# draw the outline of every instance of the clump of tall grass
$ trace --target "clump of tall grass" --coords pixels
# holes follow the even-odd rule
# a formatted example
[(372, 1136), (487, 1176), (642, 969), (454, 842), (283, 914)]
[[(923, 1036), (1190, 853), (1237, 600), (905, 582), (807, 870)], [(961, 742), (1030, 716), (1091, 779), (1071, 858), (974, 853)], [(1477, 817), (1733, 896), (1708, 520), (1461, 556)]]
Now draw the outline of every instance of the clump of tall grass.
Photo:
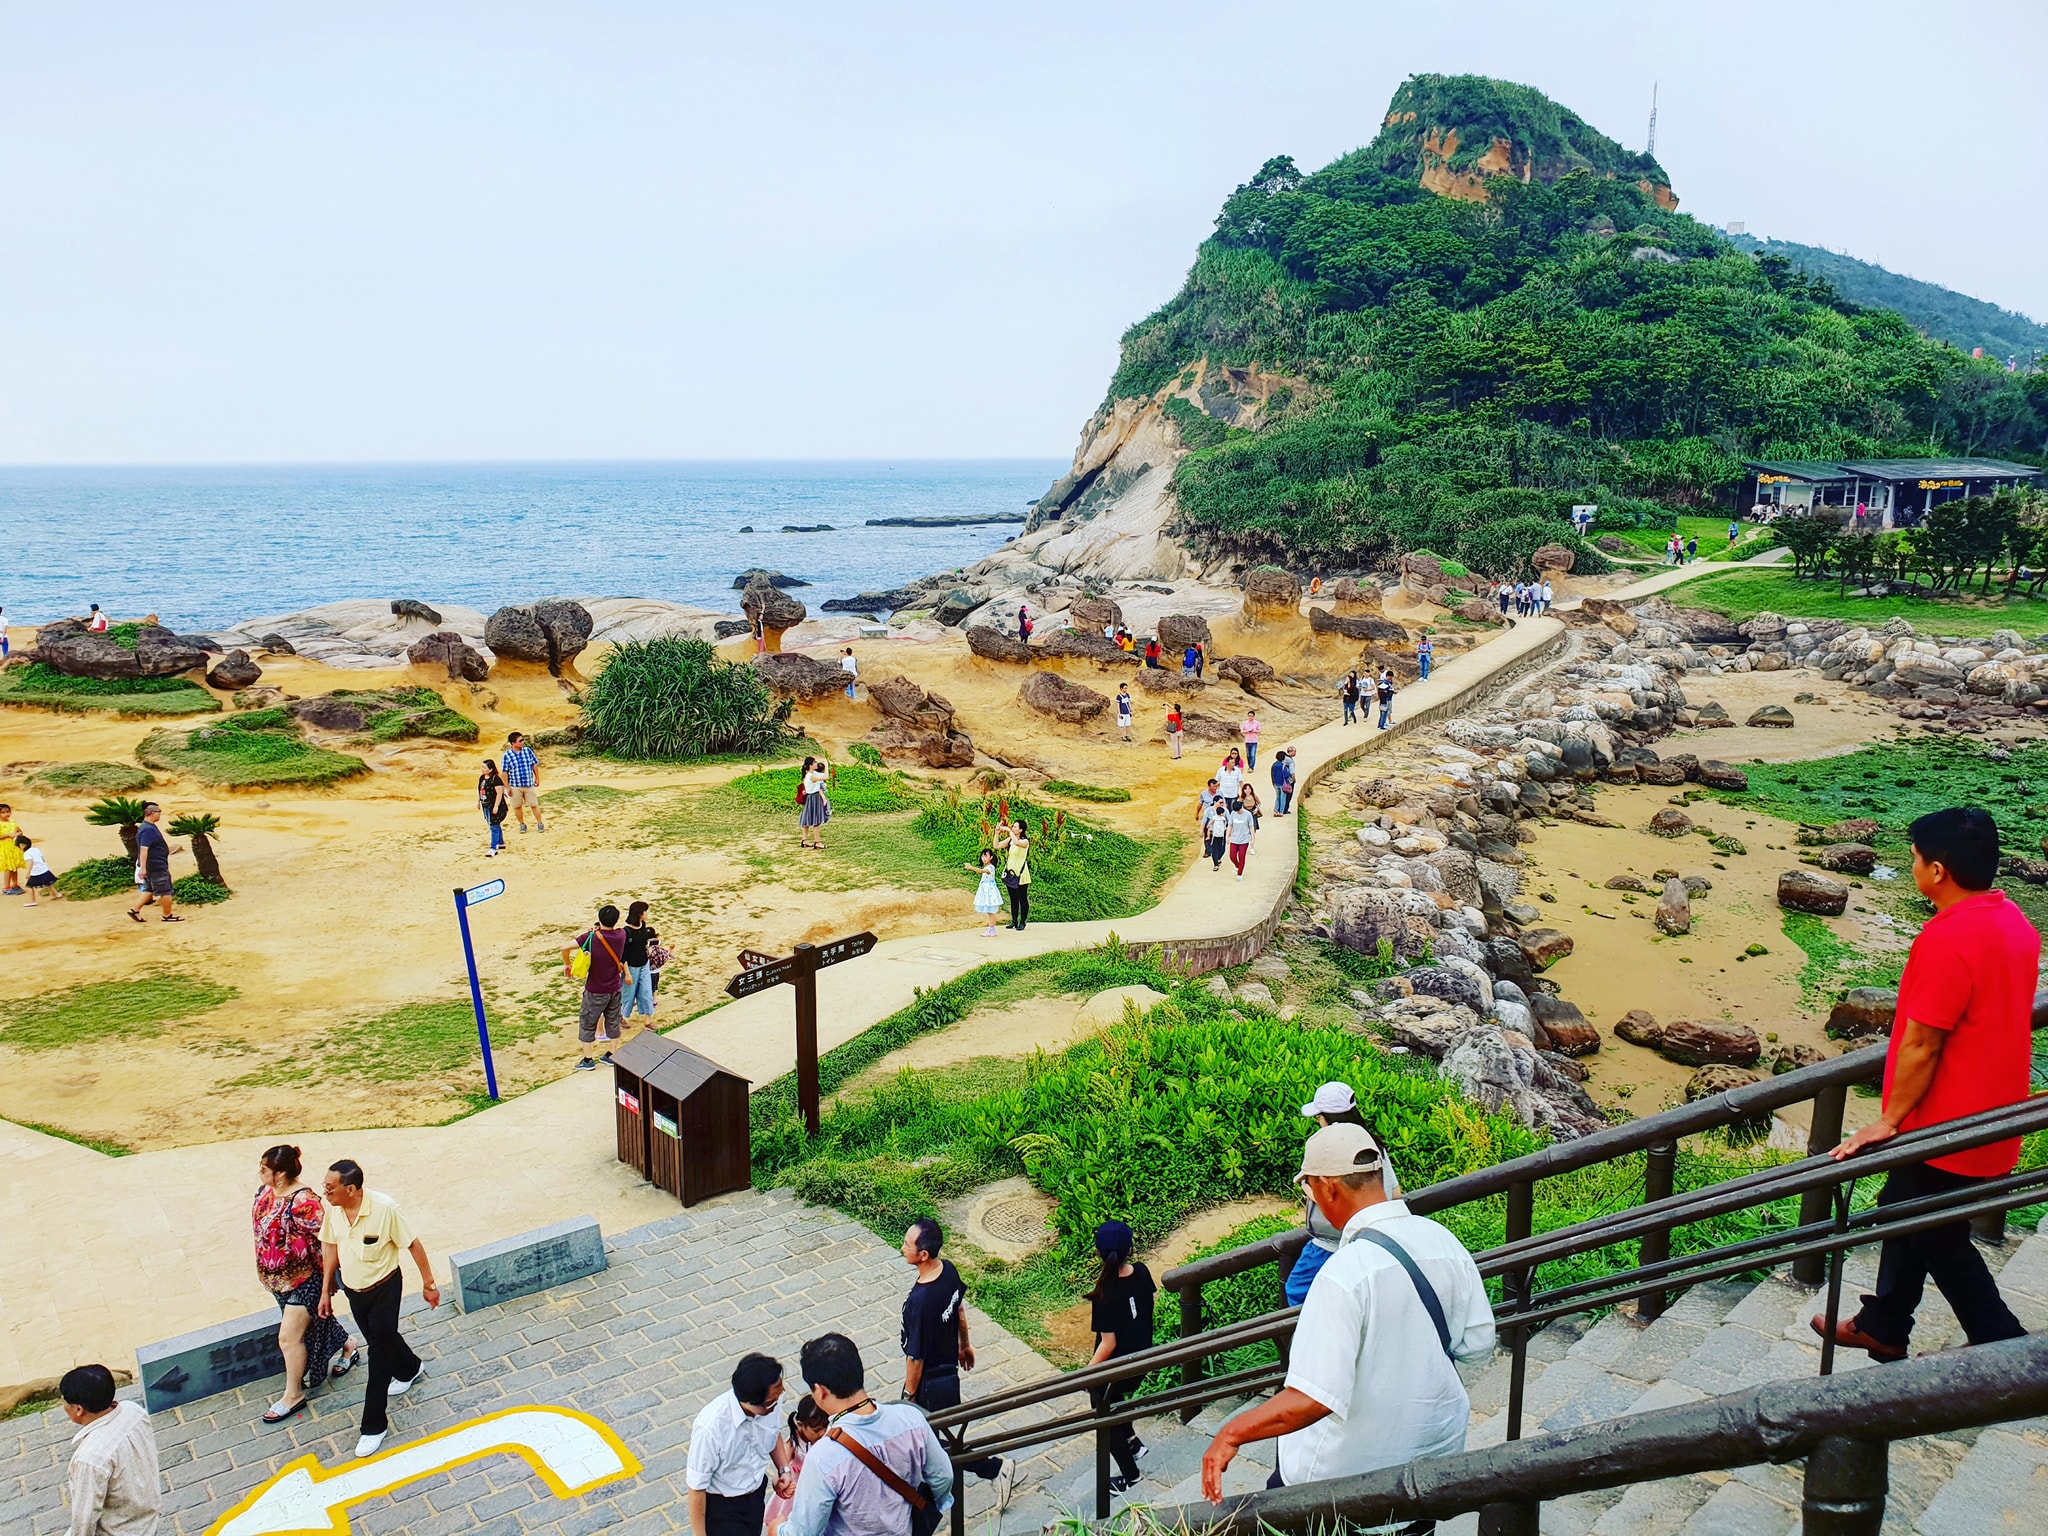
[(611, 758), (669, 760), (770, 751), (796, 740), (799, 734), (790, 725), (793, 700), (777, 700), (754, 670), (719, 659), (707, 641), (675, 637), (619, 644), (581, 696), (586, 750)]

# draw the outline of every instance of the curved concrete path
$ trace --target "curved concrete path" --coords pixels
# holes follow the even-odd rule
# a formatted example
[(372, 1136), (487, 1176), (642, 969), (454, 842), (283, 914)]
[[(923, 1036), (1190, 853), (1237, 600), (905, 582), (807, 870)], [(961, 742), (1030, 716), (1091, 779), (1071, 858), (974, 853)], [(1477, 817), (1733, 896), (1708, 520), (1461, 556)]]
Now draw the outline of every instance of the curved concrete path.
[[(266, 1136), (112, 1158), (0, 1120), (0, 1388), (45, 1378), (90, 1359), (131, 1367), (134, 1347), (260, 1310), (270, 1301), (255, 1279), (246, 1214)], [(347, 1155), (363, 1163), (373, 1184), (403, 1202), (446, 1279), (445, 1254), (588, 1213), (610, 1234), (675, 1213), (676, 1203), (616, 1161), (609, 1072), (571, 1075), (475, 1116), (444, 1126), (311, 1133), (282, 1127), (314, 1169)], [(1210, 960), (1250, 957), (1277, 925), (1298, 867), (1293, 822), (1270, 816), (1243, 881), (1196, 862), (1149, 912), (1115, 922), (1047, 923), (985, 939), (979, 930), (885, 941), (866, 957), (820, 974), (820, 1049), (842, 1043), (911, 1002), (913, 994), (990, 961), (1095, 945), (1111, 935)], [(1432, 678), (1401, 690), (1396, 732), (1447, 714), (1545, 660), (1563, 640), (1562, 622), (1533, 619), (1435, 668)], [(792, 1006), (781, 988), (724, 1007), (669, 1033), (759, 1085), (792, 1069), (794, 1053)], [(1370, 727), (1332, 723), (1285, 744), (1299, 748), (1304, 785), (1385, 737)], [(1702, 572), (1687, 566), (1618, 590), (1613, 597), (1644, 597)], [(1191, 806), (1212, 763), (1205, 750), (1184, 759)]]

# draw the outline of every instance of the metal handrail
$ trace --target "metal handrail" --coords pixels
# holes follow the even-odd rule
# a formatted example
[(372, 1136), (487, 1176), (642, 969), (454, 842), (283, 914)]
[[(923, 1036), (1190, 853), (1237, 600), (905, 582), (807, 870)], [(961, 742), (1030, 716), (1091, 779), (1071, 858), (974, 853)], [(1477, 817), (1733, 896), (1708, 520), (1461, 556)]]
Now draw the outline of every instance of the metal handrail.
[(1535, 1536), (1540, 1503), (1572, 1494), (1752, 1464), (1805, 1458), (1805, 1529), (1835, 1536), (1878, 1536), (1885, 1515), (1889, 1442), (2036, 1416), (2048, 1410), (2048, 1337), (2036, 1336), (1931, 1356), (1850, 1375), (1771, 1383), (1683, 1406), (1652, 1410), (1479, 1450), (1418, 1460), (1356, 1476), (1237, 1496), (1218, 1506), (1199, 1504), (1150, 1511), (1149, 1521), (1162, 1529), (1218, 1536), (1259, 1536), (1268, 1531), (1303, 1533), (1481, 1513), (1481, 1530), (1499, 1536)]
[[(1508, 1192), (1521, 1185), (1571, 1172), (1709, 1130), (1755, 1120), (1778, 1109), (1880, 1077), (1886, 1048), (1879, 1044), (1722, 1093), (1418, 1189), (1404, 1196), (1412, 1212), (1424, 1215)], [(1290, 1262), (1308, 1238), (1306, 1226), (1168, 1269), (1159, 1280), (1163, 1289), (1181, 1292), (1284, 1258)]]
[[(1852, 1248), (2032, 1203), (2048, 1188), (2048, 1167), (1855, 1214), (1839, 1191), (1868, 1175), (2048, 1128), (2048, 1094), (1898, 1136), (1843, 1163), (1820, 1155), (1503, 1245), (1474, 1256), (1483, 1275), (1506, 1277), (1505, 1297), (1494, 1309), (1511, 1354), (1506, 1439), (1520, 1438), (1527, 1341), (1538, 1326), (1559, 1317), (1635, 1298), (1642, 1317), (1670, 1291), (1792, 1261), (1819, 1265), (1829, 1287), (1826, 1328), (1833, 1332), (1843, 1258)], [(944, 1410), (931, 1416), (956, 1464), (1092, 1431), (1097, 1437), (1098, 1515), (1108, 1515), (1108, 1428), (1176, 1410), (1185, 1421), (1209, 1403), (1265, 1389), (1284, 1379), (1286, 1354), (1299, 1309), (1288, 1308)], [(1181, 1369), (1182, 1382), (1165, 1393), (1044, 1420), (970, 1441), (969, 1424), (1164, 1369)], [(1674, 1258), (1668, 1254), (1669, 1233), (1678, 1226), (1795, 1196), (1801, 1198), (1801, 1221), (1792, 1228)], [(1539, 1264), (1634, 1239), (1645, 1261), (1631, 1271), (1538, 1293), (1531, 1282)], [(1279, 1345), (1280, 1361), (1204, 1380), (1200, 1366), (1216, 1354), (1270, 1340)], [(1832, 1350), (1823, 1345), (1822, 1372), (1832, 1370)], [(1661, 1238), (1664, 1251), (1651, 1258), (1652, 1238)], [(1817, 1195), (1819, 1215), (1807, 1214)]]

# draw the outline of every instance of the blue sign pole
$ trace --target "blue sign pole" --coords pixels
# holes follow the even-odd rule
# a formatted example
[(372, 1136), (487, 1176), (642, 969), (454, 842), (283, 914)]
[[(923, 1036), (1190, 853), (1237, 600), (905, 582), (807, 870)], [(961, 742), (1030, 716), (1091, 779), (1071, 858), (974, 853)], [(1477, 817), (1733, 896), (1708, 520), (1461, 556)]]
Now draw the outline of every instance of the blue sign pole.
[[(494, 1102), (499, 1099), (486, 1016), (466, 911), (471, 902), (471, 892), (457, 887), (453, 893), (465, 955), (470, 991), (485, 1072), (489, 1098)], [(487, 894), (494, 895), (504, 889), (501, 881), (494, 883), (498, 889)], [(489, 899), (487, 895), (478, 899)]]

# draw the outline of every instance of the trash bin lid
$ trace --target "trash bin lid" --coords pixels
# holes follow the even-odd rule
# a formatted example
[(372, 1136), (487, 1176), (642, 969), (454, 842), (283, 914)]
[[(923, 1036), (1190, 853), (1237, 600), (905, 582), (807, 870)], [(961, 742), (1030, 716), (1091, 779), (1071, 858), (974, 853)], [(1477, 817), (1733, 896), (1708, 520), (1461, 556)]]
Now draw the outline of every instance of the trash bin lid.
[(717, 1075), (732, 1077), (744, 1085), (748, 1080), (728, 1072), (714, 1061), (685, 1047), (674, 1046), (671, 1053), (644, 1073), (644, 1079), (649, 1087), (655, 1088), (679, 1101), (685, 1100)]
[(653, 1030), (648, 1028), (622, 1044), (614, 1053), (613, 1063), (615, 1070), (645, 1079), (648, 1075), (683, 1048)]

